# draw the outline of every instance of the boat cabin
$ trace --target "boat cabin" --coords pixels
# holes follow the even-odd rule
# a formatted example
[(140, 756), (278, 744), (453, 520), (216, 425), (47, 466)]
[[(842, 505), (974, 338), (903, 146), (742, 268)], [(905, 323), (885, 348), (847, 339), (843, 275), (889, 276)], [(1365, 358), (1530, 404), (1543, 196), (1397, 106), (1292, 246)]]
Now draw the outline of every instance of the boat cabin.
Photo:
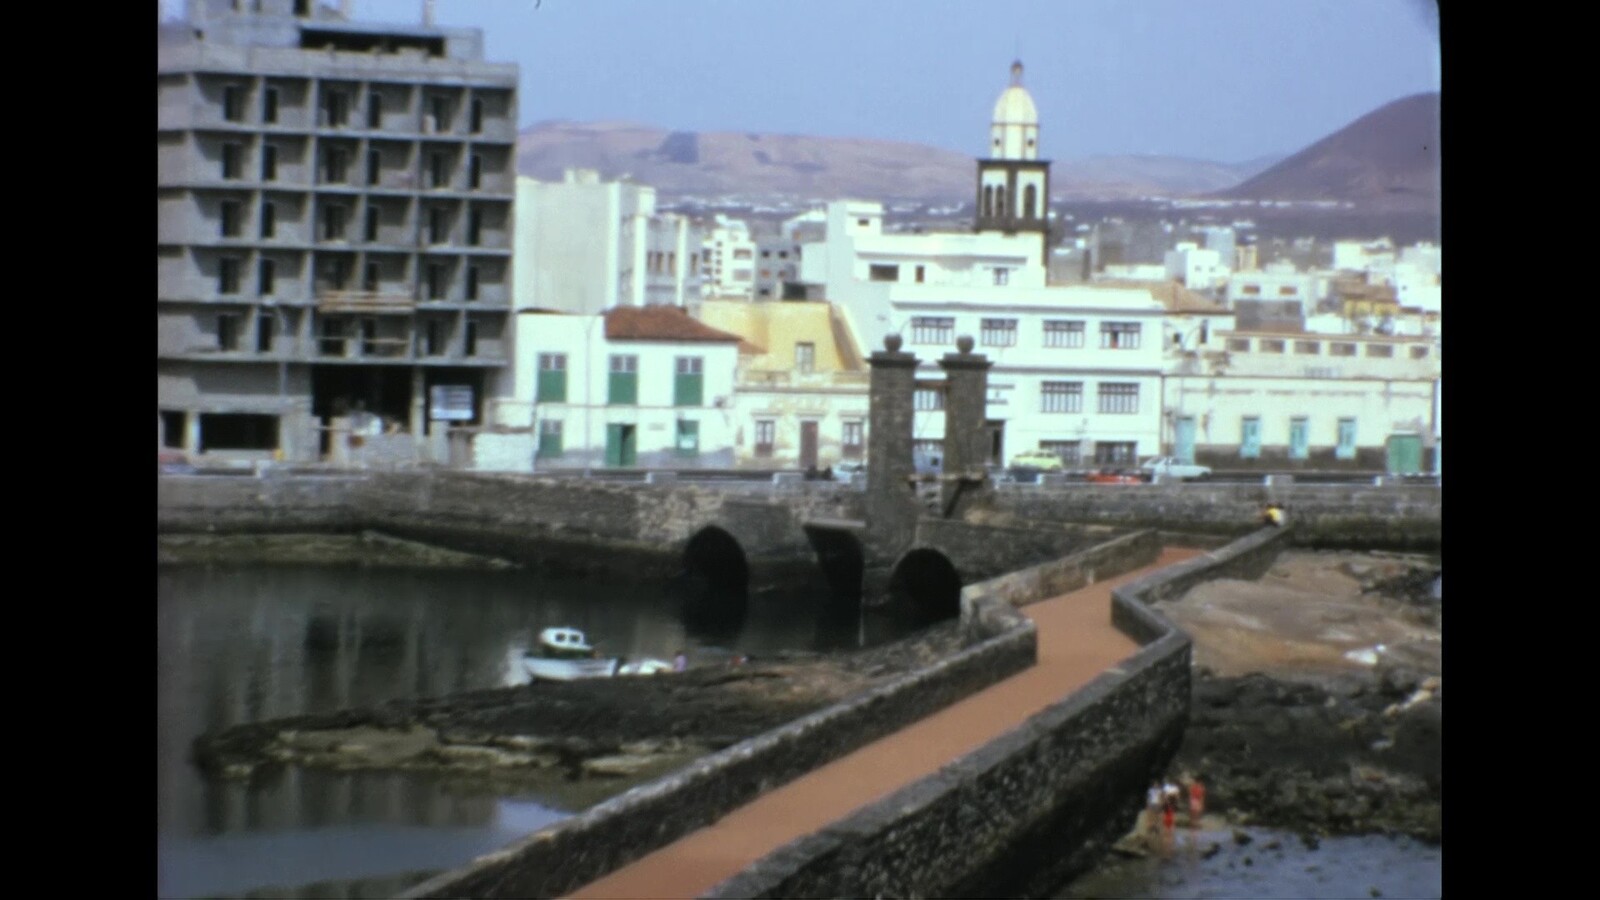
[(594, 654), (594, 648), (589, 644), (583, 631), (569, 628), (546, 628), (540, 634), (539, 641), (541, 653), (544, 657), (558, 659), (590, 659)]

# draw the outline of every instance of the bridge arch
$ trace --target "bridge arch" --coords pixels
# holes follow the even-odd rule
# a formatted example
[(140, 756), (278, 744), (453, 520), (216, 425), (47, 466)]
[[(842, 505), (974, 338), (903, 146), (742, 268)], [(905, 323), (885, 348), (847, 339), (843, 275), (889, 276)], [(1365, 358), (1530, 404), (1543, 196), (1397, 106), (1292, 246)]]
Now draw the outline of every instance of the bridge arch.
[(924, 547), (912, 549), (902, 556), (893, 569), (889, 584), (889, 592), (895, 604), (919, 621), (931, 623), (959, 616), (960, 606), (961, 581), (957, 569), (945, 554), (935, 549)]
[(716, 525), (707, 525), (695, 532), (685, 544), (679, 585), (683, 593), (683, 616), (686, 626), (692, 631), (708, 634), (736, 633), (742, 626), (747, 612), (749, 585), (749, 564), (743, 547), (730, 532)]

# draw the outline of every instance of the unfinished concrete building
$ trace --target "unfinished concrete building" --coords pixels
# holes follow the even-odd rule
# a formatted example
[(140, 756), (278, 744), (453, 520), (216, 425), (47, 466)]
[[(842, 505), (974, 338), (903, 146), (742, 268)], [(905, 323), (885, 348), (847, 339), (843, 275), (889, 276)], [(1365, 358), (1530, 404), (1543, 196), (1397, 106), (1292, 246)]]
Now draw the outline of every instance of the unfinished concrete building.
[(338, 9), (306, 0), (186, 0), (185, 20), (162, 23), (158, 33), (158, 434), (161, 445), (207, 459), (365, 462), (443, 460), (448, 425), (480, 422), (485, 389), (508, 361), (518, 66), (484, 61), (482, 31), (434, 26), (429, 1), (413, 25), (352, 22), (347, 1)]

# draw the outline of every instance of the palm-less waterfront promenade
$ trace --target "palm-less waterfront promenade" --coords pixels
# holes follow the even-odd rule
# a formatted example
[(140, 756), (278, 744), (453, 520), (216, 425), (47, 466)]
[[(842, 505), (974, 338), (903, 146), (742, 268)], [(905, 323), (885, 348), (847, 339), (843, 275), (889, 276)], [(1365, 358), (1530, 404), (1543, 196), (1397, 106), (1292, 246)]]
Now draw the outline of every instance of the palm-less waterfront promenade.
[(1037, 624), (1038, 658), (1036, 665), (905, 728), (772, 791), (717, 821), (571, 894), (579, 898), (659, 898), (699, 896), (771, 852), (931, 774), (1017, 726), (1134, 653), (1140, 645), (1111, 625), (1111, 591), (1116, 587), (1197, 555), (1201, 551), (1167, 548), (1153, 565), (1024, 608), (1022, 612)]

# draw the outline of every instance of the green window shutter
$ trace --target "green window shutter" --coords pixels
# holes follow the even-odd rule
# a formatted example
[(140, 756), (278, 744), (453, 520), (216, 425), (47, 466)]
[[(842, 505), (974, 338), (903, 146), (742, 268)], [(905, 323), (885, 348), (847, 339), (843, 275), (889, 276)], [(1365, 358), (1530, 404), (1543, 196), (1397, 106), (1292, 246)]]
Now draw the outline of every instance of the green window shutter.
[(557, 370), (545, 370), (538, 373), (537, 402), (566, 402), (566, 372)]
[(637, 405), (637, 373), (631, 372), (613, 372), (609, 374), (608, 397), (608, 405)]
[(703, 374), (677, 374), (675, 379), (674, 406), (703, 406)]
[(558, 427), (553, 428), (547, 422), (541, 429), (537, 458), (553, 458), (562, 456), (564, 448), (562, 431)]

